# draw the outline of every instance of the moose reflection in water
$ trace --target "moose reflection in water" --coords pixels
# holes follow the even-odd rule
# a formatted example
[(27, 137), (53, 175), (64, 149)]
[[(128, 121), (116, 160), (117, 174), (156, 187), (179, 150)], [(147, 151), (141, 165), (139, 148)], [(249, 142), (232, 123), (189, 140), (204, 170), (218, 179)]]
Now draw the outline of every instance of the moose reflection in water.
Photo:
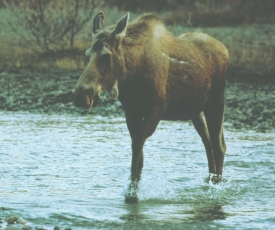
[(131, 181), (126, 196), (125, 202), (134, 202), (138, 200), (136, 190), (141, 176), (143, 165), (143, 147), (147, 138), (153, 134), (160, 120), (191, 120), (200, 136), (204, 144), (207, 156), (210, 178), (215, 184), (221, 181), (224, 159), (226, 148), (223, 131), (225, 76), (229, 61), (228, 51), (222, 43), (203, 33), (188, 33), (175, 37), (167, 30), (159, 19), (152, 14), (142, 15), (132, 22), (128, 24), (129, 13), (124, 16), (117, 24), (104, 28), (104, 12), (98, 12), (93, 21), (93, 39), (91, 47), (85, 53), (89, 59), (89, 63), (79, 79), (75, 88), (74, 105), (88, 109), (97, 106), (101, 91), (108, 90), (113, 96), (118, 98), (122, 105), (125, 113), (127, 125), (132, 141)]

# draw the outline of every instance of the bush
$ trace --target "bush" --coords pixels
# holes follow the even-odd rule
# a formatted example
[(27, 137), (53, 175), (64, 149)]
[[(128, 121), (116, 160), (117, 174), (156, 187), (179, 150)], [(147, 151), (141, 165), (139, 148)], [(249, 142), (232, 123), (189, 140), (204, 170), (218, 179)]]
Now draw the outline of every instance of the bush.
[[(33, 44), (35, 44), (43, 50), (50, 51), (54, 50), (54, 45), (66, 42), (72, 48), (74, 44), (74, 40), (75, 36), (91, 18), (95, 8), (103, 4), (103, 1), (97, 0), (60, 0), (56, 1), (50, 0), (23, 0), (21, 1), (15, 0), (4, 1), (6, 7), (13, 13), (13, 18), (7, 19), (7, 23), (11, 30), (18, 35), (21, 41), (26, 46), (33, 48)], [(24, 30), (20, 30), (20, 26)]]

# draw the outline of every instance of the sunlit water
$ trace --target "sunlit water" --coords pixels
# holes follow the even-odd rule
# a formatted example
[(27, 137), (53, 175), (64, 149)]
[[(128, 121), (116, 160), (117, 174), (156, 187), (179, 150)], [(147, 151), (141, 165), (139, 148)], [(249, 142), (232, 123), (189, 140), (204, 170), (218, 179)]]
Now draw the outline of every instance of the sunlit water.
[(223, 182), (219, 185), (212, 185), (207, 182), (207, 160), (201, 140), (191, 124), (184, 122), (161, 122), (153, 136), (148, 139), (144, 148), (145, 162), (142, 179), (138, 193), (140, 201), (136, 204), (124, 204), (124, 196), (129, 180), (131, 156), (130, 139), (124, 118), (107, 118), (96, 116), (43, 115), (23, 113), (14, 113), (0, 112), (0, 216), (3, 220), (2, 229), (8, 216), (22, 216), (30, 226), (51, 229), (55, 226), (68, 227), (75, 229), (226, 229), (234, 228), (245, 229), (275, 229), (275, 157), (274, 132), (265, 133), (243, 130), (233, 130), (229, 124), (225, 124), (225, 135), (228, 149), (225, 161)]

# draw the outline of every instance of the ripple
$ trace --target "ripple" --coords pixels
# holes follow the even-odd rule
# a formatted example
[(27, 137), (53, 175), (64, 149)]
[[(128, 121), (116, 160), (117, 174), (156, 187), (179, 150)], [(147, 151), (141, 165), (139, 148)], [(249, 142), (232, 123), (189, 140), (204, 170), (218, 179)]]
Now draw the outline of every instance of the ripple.
[(55, 226), (65, 226), (77, 229), (104, 228), (141, 228), (173, 229), (234, 228), (270, 228), (274, 226), (275, 180), (274, 133), (259, 133), (252, 131), (225, 130), (226, 141), (228, 149), (226, 155), (223, 179), (221, 184), (215, 185), (208, 183), (207, 160), (201, 140), (190, 123), (176, 122), (161, 122), (156, 132), (147, 141), (144, 148), (145, 161), (143, 173), (138, 192), (139, 203), (134, 205), (124, 204), (124, 195), (129, 182), (131, 155), (131, 141), (124, 118), (106, 118), (98, 116), (71, 116), (0, 112), (1, 120), (0, 127), (1, 137), (0, 197), (1, 201), (0, 216), (4, 220), (11, 216), (22, 216), (32, 226), (39, 226), (51, 229)]

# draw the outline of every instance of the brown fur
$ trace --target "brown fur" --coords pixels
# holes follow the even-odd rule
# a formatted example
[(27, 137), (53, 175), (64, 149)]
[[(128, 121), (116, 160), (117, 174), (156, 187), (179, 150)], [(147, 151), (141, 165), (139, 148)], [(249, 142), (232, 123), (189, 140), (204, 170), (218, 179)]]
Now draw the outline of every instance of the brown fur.
[[(227, 50), (223, 44), (208, 35), (200, 33), (187, 33), (175, 38), (153, 14), (145, 14), (127, 25), (128, 15), (121, 19), (118, 24), (104, 29), (96, 30), (89, 56), (90, 62), (78, 81), (75, 92), (75, 105), (88, 108), (92, 101), (96, 104), (98, 96), (101, 90), (110, 90), (118, 85), (119, 98), (125, 111), (127, 125), (132, 139), (132, 156), (131, 177), (133, 182), (140, 180), (143, 163), (143, 146), (147, 138), (153, 134), (160, 120), (191, 120), (202, 139), (206, 150), (209, 168), (209, 172), (216, 175), (212, 180), (218, 183), (221, 179), (224, 157), (226, 148), (223, 135), (222, 125), (223, 121), (224, 105), (225, 76), (228, 65), (229, 59)], [(96, 24), (99, 18), (95, 16), (94, 27), (97, 28), (104, 23)], [(101, 11), (100, 17), (104, 19), (104, 15)]]

